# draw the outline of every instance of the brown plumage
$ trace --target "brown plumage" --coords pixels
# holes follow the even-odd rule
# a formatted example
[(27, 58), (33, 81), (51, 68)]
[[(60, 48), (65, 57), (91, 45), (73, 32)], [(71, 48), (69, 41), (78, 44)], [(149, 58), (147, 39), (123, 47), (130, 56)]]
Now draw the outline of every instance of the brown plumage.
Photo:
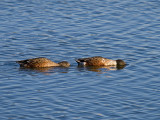
[(34, 68), (47, 67), (58, 66), (69, 67), (70, 65), (67, 61), (63, 61), (58, 63), (56, 63), (46, 58), (41, 57), (39, 58), (28, 59), (26, 60), (17, 61), (15, 62), (19, 63), (20, 67), (30, 68)]
[(82, 58), (78, 59), (75, 61), (79, 64), (77, 65), (84, 66), (112, 66), (125, 65), (126, 63), (122, 60), (113, 60), (109, 59), (99, 56), (94, 56), (96, 57)]

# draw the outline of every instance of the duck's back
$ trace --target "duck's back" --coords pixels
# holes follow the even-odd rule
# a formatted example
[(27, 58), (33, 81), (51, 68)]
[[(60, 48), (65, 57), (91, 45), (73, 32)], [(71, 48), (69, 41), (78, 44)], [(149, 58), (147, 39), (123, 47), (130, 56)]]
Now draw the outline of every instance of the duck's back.
[(42, 67), (59, 66), (58, 65), (58, 64), (53, 62), (53, 61), (50, 60), (46, 58), (40, 57), (42, 58), (36, 58), (30, 59), (19, 61), (16, 62), (19, 63), (21, 67), (31, 68)]
[(83, 62), (83, 65), (90, 66), (104, 66), (108, 60), (109, 61), (111, 60), (104, 58), (100, 56), (94, 56), (96, 57), (82, 58), (76, 60), (76, 61), (80, 66)]

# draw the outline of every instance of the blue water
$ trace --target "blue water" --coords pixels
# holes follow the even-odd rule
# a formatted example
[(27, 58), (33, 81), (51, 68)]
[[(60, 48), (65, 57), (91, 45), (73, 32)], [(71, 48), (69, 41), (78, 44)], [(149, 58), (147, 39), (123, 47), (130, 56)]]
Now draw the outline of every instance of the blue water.
[[(0, 3), (0, 120), (159, 120), (160, 118), (160, 28), (160, 0), (69, 0), (1, 0)], [(115, 69), (99, 68), (78, 68), (75, 59), (83, 57), (90, 57), (92, 56), (102, 56), (111, 59), (123, 59), (128, 65), (124, 68), (119, 70)], [(15, 61), (36, 57), (47, 57), (55, 62), (59, 62), (65, 60), (71, 63), (71, 67), (65, 68), (31, 69), (21, 69)]]

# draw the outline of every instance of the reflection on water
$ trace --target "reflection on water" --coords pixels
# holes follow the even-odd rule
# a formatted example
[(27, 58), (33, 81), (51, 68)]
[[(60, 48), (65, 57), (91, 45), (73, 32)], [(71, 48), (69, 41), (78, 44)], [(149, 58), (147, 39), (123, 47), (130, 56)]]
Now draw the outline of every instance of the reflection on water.
[(49, 75), (56, 72), (63, 73), (68, 73), (68, 69), (70, 68), (62, 67), (57, 66), (59, 67), (55, 66), (57, 67), (47, 67), (33, 68), (28, 68), (20, 67), (19, 70), (22, 71), (31, 71), (35, 72), (44, 73), (45, 75)]
[[(67, 73), (69, 72), (69, 68), (71, 67), (63, 67), (57, 66), (55, 67), (47, 67), (33, 68), (29, 68), (19, 67), (19, 71), (34, 72), (42, 73), (46, 75), (49, 75), (56, 72), (63, 73)], [(74, 66), (79, 72), (86, 71), (101, 72), (120, 70), (125, 68), (125, 66), (85, 66), (87, 67), (83, 66)], [(74, 70), (76, 70), (75, 68)]]
[(77, 65), (77, 69), (80, 71), (84, 70), (96, 72), (103, 72), (113, 70), (120, 70), (126, 67), (126, 65), (122, 66), (83, 66), (79, 65), (78, 67)]

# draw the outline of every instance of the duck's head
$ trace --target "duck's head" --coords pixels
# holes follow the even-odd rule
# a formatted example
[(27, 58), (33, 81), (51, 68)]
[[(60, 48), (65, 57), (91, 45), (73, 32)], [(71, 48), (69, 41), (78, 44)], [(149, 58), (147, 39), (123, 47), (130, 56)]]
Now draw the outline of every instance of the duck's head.
[(119, 59), (117, 61), (116, 59), (117, 65), (118, 66), (123, 66), (127, 64), (123, 61), (124, 60)]
[(70, 63), (66, 61), (61, 61), (63, 62), (59, 62), (58, 64), (63, 67), (69, 67), (70, 65)]

